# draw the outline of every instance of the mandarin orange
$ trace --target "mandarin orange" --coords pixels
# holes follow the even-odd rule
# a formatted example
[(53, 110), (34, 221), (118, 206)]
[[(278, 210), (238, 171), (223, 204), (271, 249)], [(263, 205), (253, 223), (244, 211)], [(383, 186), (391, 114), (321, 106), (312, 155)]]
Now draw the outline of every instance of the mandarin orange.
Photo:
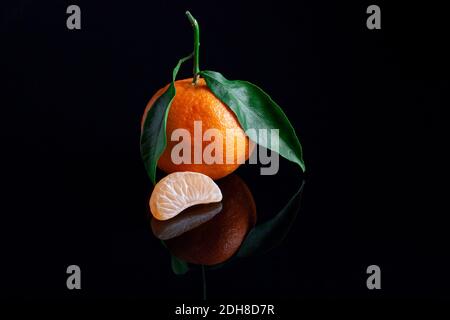
[[(207, 86), (205, 80), (200, 78), (194, 86), (192, 78), (175, 81), (176, 93), (171, 105), (168, 115), (166, 129), (167, 145), (158, 162), (158, 167), (166, 173), (181, 171), (189, 171), (202, 173), (214, 179), (219, 179), (235, 171), (249, 156), (254, 148), (254, 143), (249, 139), (240, 125), (234, 112), (213, 94)], [(203, 152), (212, 141), (201, 141), (201, 163), (194, 163), (194, 153), (199, 150), (194, 148), (194, 121), (201, 121), (201, 127), (203, 133), (209, 129), (214, 129), (221, 134), (223, 147), (215, 150), (214, 157), (222, 160), (215, 163), (204, 163)], [(177, 129), (186, 129), (190, 134), (191, 162), (177, 164), (172, 161), (172, 150), (180, 141), (171, 141), (172, 132)], [(142, 127), (149, 110), (155, 102), (167, 89), (168, 84), (155, 93), (147, 105), (142, 121)], [(231, 129), (233, 139), (227, 139), (227, 129)], [(245, 144), (245, 149), (237, 147)], [(227, 161), (227, 158), (234, 161)]]

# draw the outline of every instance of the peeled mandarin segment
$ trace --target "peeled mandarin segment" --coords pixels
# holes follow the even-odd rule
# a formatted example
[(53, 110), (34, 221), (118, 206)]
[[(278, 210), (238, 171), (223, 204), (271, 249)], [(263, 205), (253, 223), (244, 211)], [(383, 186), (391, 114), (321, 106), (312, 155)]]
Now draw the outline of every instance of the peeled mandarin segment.
[(204, 204), (222, 201), (222, 194), (219, 188), (211, 178), (203, 174), (194, 172), (175, 172), (161, 179), (155, 186), (149, 201), (151, 212), (155, 219), (162, 220), (167, 220), (174, 217), (187, 208), (199, 204)]

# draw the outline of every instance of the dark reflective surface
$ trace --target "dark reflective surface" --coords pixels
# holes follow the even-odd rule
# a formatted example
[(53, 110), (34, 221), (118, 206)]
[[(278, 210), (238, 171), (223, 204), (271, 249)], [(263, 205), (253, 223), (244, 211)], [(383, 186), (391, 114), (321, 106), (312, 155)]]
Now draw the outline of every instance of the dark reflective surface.
[[(450, 270), (447, 198), (445, 153), (448, 142), (441, 130), (448, 126), (443, 124), (444, 97), (448, 97), (448, 52), (446, 43), (447, 11), (434, 5), (405, 6), (395, 1), (385, 1), (382, 10), (387, 23), (380, 31), (365, 28), (366, 7), (350, 1), (294, 1), (258, 2), (257, 14), (253, 2), (222, 2), (213, 7), (210, 3), (170, 1), (81, 1), (82, 31), (65, 29), (67, 1), (2, 0), (2, 29), (1, 72), (8, 81), (2, 91), (2, 191), (0, 231), (0, 296), (70, 299), (77, 298), (138, 298), (148, 300), (199, 297), (199, 273), (196, 269), (179, 278), (170, 269), (170, 255), (151, 231), (147, 204), (151, 186), (139, 154), (139, 125), (144, 107), (154, 92), (169, 81), (174, 63), (192, 49), (192, 31), (183, 13), (189, 8), (201, 24), (201, 68), (218, 71), (231, 79), (246, 79), (265, 89), (284, 110), (304, 146), (307, 180), (299, 214), (282, 244), (262, 257), (253, 257), (208, 273), (208, 294), (212, 299), (279, 297), (289, 299), (315, 297), (380, 297), (375, 290), (366, 290), (366, 266), (377, 263), (382, 268), (382, 296), (449, 296)], [(274, 176), (260, 176), (258, 166), (244, 165), (235, 172), (249, 185), (258, 210), (258, 225), (270, 220), (289, 200), (299, 187), (298, 170), (285, 159), (280, 159), (280, 171)], [(66, 267), (74, 263), (82, 268), (82, 291), (66, 289)], [(192, 76), (192, 67), (187, 64), (180, 71), (180, 79)], [(411, 16), (420, 17), (420, 23), (411, 23)], [(147, 309), (153, 313), (156, 302)]]
[(181, 235), (184, 233), (197, 227), (211, 219), (222, 210), (222, 202), (217, 203), (203, 204), (188, 208), (172, 219), (161, 221), (151, 217), (151, 227), (154, 235), (161, 240), (167, 240)]
[(244, 240), (248, 232), (256, 224), (256, 206), (251, 192), (243, 180), (236, 173), (217, 181), (223, 195), (222, 206), (222, 211), (209, 221), (186, 233), (165, 242), (172, 254), (185, 261), (190, 263), (206, 265), (212, 265), (224, 262), (232, 256), (237, 251)]

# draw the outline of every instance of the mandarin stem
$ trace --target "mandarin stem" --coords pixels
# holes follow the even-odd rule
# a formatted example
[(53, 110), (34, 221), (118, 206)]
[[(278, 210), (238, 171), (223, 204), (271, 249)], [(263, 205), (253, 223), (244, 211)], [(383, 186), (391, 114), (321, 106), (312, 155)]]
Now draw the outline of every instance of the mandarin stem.
[(203, 300), (206, 301), (207, 299), (206, 282), (206, 272), (205, 267), (203, 264), (201, 267), (202, 273), (203, 295)]
[(197, 20), (193, 17), (189, 11), (186, 11), (186, 15), (188, 18), (194, 30), (194, 49), (193, 56), (194, 54), (193, 65), (193, 84), (196, 85), (198, 80), (200, 71), (199, 62), (199, 51), (200, 41), (199, 43), (200, 31), (199, 26)]

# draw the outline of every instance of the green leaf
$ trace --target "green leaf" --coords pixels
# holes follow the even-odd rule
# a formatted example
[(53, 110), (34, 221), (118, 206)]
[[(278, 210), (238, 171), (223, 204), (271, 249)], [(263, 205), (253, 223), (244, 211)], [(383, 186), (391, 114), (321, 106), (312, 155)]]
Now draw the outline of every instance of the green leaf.
[(171, 255), (171, 265), (173, 272), (177, 275), (182, 275), (186, 273), (189, 269), (188, 264), (184, 261), (179, 259), (173, 255)]
[(247, 257), (251, 255), (267, 253), (266, 252), (279, 245), (287, 235), (292, 225), (299, 210), (301, 197), (305, 182), (303, 181), (300, 187), (294, 195), (281, 211), (272, 219), (254, 227), (249, 233), (240, 248), (237, 254), (238, 257)]
[[(294, 129), (286, 116), (280, 107), (261, 89), (255, 85), (246, 81), (236, 80), (228, 80), (219, 73), (212, 71), (201, 71), (200, 74), (205, 80), (211, 91), (222, 101), (232, 109), (244, 130), (253, 129), (279, 129), (279, 148), (278, 153), (285, 158), (299, 165), (304, 172), (305, 166), (302, 154), (302, 148)], [(257, 132), (247, 132), (250, 139), (268, 149), (273, 150), (269, 139), (257, 139)]]
[(192, 57), (192, 54), (184, 58), (180, 59), (173, 71), (172, 76), (172, 81), (167, 89), (154, 103), (147, 114), (143, 127), (140, 142), (141, 155), (147, 172), (153, 184), (156, 182), (156, 169), (157, 163), (167, 144), (166, 135), (166, 125), (168, 113), (176, 91), (174, 83), (181, 64)]

